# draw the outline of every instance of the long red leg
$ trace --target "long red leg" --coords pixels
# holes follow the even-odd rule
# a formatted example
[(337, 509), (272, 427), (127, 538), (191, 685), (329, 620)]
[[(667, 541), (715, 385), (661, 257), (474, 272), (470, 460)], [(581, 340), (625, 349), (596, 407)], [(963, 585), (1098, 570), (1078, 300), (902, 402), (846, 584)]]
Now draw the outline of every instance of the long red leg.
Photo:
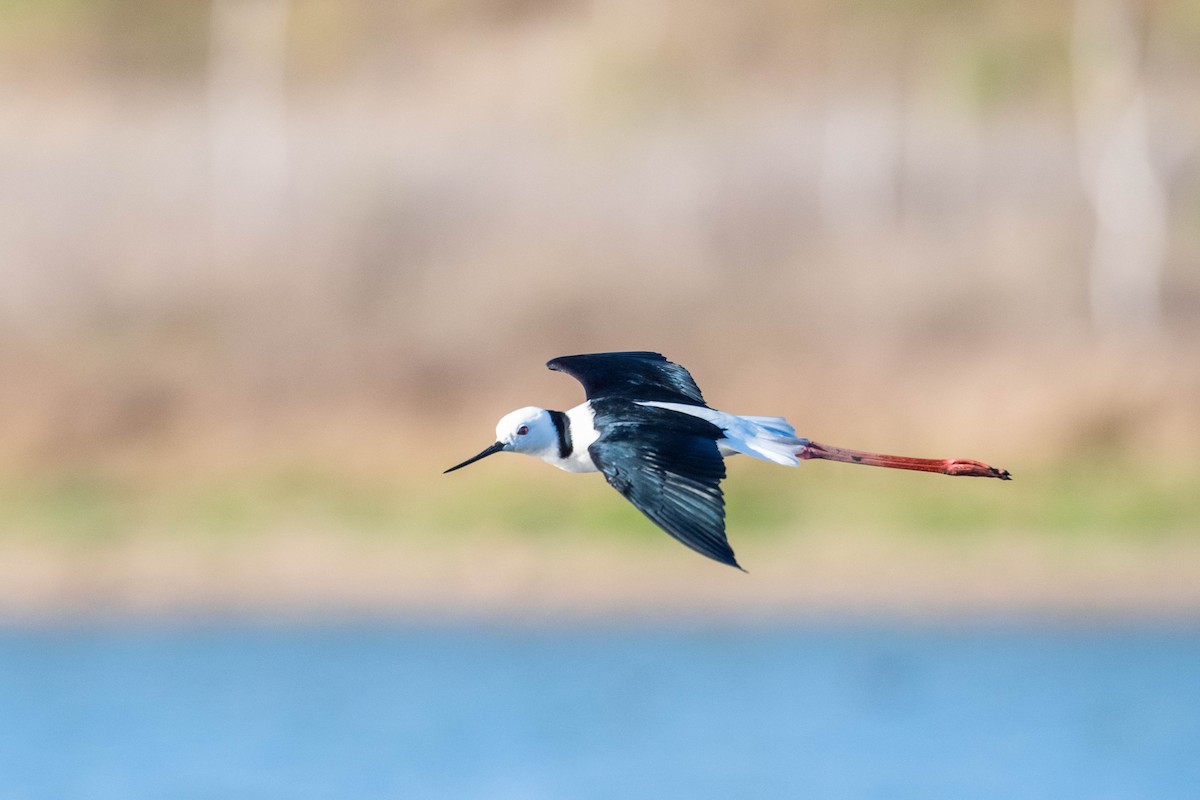
[(829, 446), (810, 441), (805, 447), (797, 451), (796, 455), (800, 460), (813, 459), (821, 459), (873, 466), (940, 473), (953, 476), (968, 476), (997, 478), (1003, 480), (1011, 480), (1011, 474), (1006, 470), (998, 469), (974, 460), (962, 459), (933, 459), (896, 456)]

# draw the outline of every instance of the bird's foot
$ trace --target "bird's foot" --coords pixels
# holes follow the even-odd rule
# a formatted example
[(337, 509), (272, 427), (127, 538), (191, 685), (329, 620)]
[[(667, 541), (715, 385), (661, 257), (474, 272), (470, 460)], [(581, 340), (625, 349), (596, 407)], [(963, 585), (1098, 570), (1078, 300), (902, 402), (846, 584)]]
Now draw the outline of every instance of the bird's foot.
[(948, 462), (943, 472), (948, 475), (957, 476), (989, 477), (1004, 480), (1011, 480), (1011, 474), (1006, 470), (995, 468), (981, 462), (967, 459), (956, 459)]

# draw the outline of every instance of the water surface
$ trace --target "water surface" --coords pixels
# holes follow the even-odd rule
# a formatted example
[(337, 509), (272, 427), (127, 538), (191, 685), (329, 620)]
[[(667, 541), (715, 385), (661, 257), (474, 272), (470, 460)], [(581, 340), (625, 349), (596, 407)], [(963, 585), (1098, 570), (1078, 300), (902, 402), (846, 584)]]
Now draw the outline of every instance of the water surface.
[(0, 800), (180, 798), (706, 798), (710, 797), (927, 798), (1195, 798), (1200, 784), (1200, 629), (1186, 626), (1078, 628), (1064, 625), (890, 626), (705, 626), (662, 624), (542, 627), (402, 624), (105, 626), (0, 629)]

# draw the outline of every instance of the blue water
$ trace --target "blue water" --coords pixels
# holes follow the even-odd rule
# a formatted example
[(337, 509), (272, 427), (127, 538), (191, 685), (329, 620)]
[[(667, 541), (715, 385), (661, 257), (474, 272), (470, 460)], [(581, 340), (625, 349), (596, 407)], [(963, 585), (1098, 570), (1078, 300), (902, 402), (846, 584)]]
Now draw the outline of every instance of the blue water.
[(1200, 798), (1200, 628), (1075, 628), (1068, 626), (685, 626), (665, 624), (643, 626), (505, 627), (396, 625), (99, 627), (0, 630), (0, 799), (121, 798), (770, 798)]

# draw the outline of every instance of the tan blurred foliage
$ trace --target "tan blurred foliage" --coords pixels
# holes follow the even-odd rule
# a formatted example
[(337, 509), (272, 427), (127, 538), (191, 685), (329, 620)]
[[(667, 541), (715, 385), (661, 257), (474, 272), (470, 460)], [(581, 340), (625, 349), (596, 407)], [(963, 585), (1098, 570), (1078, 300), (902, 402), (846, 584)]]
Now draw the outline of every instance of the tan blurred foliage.
[(517, 404), (572, 405), (579, 388), (540, 365), (560, 353), (632, 348), (660, 350), (691, 368), (713, 403), (740, 413), (787, 413), (805, 433), (841, 444), (986, 459), (1004, 465), (1115, 453), (1193, 463), (1200, 446), (1200, 149), (1200, 14), (1192, 2), (1086, 4), (1015, 2), (650, 2), (218, 0), (160, 4), (143, 0), (7, 0), (0, 7), (0, 459), (10, 470), (226, 464), (300, 453), (345, 463), (429, 470), (488, 440), (493, 419)]

